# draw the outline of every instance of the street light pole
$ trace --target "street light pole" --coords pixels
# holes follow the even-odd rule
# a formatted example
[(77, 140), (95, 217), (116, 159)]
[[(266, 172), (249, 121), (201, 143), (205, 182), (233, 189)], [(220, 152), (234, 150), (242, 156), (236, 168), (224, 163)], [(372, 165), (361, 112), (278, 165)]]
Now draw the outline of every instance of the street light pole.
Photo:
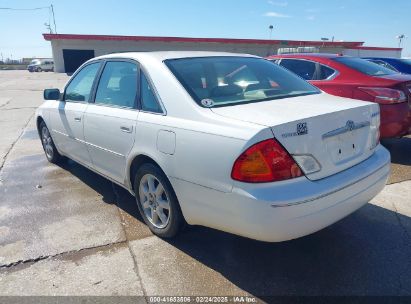
[(399, 41), (398, 47), (401, 48), (402, 40), (408, 37), (405, 36), (405, 34), (400, 34), (402, 35), (399, 35), (396, 37)]

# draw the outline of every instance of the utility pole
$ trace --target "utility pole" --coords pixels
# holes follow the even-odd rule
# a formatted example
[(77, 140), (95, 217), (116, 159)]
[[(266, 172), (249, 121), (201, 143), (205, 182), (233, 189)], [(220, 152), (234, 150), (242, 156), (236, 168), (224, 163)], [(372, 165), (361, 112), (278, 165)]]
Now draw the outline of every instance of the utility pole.
[(50, 24), (48, 23), (44, 23), (44, 24), (48, 30), (51, 35), (53, 32)]
[(54, 28), (54, 33), (57, 34), (57, 31), (55, 18), (54, 7), (52, 3), (51, 5), (51, 10), (53, 18)]
[(270, 25), (269, 28), (269, 40), (273, 39), (272, 38), (272, 36), (273, 28), (274, 28), (273, 25)]

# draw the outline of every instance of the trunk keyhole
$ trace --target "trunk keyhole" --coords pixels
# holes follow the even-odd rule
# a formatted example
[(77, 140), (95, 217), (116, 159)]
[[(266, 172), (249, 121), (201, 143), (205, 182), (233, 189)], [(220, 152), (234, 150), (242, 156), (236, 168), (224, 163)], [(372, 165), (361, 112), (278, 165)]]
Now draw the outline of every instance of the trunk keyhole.
[(353, 149), (355, 149), (355, 144), (352, 145)]
[(342, 152), (340, 148), (339, 150), (339, 154), (343, 153)]

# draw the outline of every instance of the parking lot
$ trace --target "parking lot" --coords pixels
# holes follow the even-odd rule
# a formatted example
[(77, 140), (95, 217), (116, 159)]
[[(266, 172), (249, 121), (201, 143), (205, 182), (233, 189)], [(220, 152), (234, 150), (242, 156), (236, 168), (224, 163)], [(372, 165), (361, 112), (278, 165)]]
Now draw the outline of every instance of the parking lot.
[(383, 141), (392, 154), (392, 174), (385, 190), (369, 204), (345, 219), (315, 234), (293, 241), (271, 244), (254, 241), (201, 227), (191, 227), (175, 239), (166, 241), (152, 235), (141, 219), (133, 197), (126, 191), (72, 161), (65, 162), (61, 167), (47, 163), (35, 127), (34, 110), (42, 103), (42, 89), (62, 86), (68, 78), (65, 74), (45, 73), (29, 73), (25, 71), (0, 71), (0, 295), (219, 295), (251, 295), (264, 300), (266, 296), (279, 295), (411, 295), (411, 137)]

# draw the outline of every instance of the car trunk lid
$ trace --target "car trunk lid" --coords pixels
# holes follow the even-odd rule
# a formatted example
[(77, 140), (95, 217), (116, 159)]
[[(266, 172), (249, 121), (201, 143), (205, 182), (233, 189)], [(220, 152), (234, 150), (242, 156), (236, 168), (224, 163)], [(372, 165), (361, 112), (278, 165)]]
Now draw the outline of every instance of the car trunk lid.
[[(215, 113), (230, 118), (254, 123), (270, 127), (275, 137), (295, 159), (309, 179), (316, 180), (332, 175), (349, 168), (361, 162), (371, 156), (374, 151), (376, 134), (379, 126), (379, 110), (378, 105), (349, 99), (345, 99), (325, 94), (319, 94), (295, 98), (291, 98), (224, 107), (215, 107), (210, 109)], [(301, 162), (308, 157), (300, 157), (307, 156), (316, 159), (318, 171), (313, 172), (308, 167), (310, 165)]]

